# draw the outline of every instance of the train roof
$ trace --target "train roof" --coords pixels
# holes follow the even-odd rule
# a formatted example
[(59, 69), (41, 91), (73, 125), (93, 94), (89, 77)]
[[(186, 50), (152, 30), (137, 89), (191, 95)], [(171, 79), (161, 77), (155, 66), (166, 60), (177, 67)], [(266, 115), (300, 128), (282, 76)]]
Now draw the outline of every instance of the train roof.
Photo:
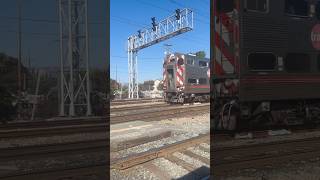
[(174, 53), (168, 54), (166, 57), (167, 60), (170, 56), (174, 55), (176, 58), (176, 56), (180, 56), (184, 55), (186, 58), (187, 59), (192, 59), (204, 61), (208, 61), (209, 62), (210, 61), (209, 58), (200, 58), (194, 55), (181, 53), (176, 52)]

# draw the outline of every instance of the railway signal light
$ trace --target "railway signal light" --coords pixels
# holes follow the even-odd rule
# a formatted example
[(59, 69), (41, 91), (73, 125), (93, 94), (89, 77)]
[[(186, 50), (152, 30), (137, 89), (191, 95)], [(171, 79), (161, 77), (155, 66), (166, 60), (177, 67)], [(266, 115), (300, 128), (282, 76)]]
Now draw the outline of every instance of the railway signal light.
[(152, 24), (153, 28), (152, 26), (153, 31), (156, 31), (157, 23), (156, 22), (156, 18), (154, 17), (151, 18), (152, 22)]
[(180, 20), (181, 14), (181, 13), (180, 9), (176, 9), (175, 11), (176, 15), (175, 14), (176, 20)]

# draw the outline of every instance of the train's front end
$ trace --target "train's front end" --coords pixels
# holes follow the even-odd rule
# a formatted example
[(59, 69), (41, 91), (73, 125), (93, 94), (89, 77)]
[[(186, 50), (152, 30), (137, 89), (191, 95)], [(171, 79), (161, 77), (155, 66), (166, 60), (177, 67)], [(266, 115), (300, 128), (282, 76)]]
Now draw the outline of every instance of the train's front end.
[(173, 103), (184, 103), (184, 93), (183, 93), (185, 81), (184, 80), (185, 74), (184, 59), (184, 55), (181, 55), (176, 53), (174, 54), (167, 55), (164, 61), (163, 70), (163, 77), (164, 97), (166, 102)]

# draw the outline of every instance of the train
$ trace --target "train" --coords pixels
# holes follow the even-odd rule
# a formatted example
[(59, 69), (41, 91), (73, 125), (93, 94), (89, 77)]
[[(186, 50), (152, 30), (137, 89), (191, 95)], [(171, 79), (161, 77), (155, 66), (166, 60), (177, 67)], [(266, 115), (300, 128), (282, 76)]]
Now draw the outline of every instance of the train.
[(211, 39), (211, 56), (213, 68), (211, 74), (211, 123), (213, 130), (235, 131), (252, 128), (314, 124), (319, 123), (320, 111), (320, 13), (320, 4), (318, 0), (313, 1), (299, 0), (215, 0), (212, 8)]
[(164, 60), (163, 67), (163, 94), (165, 102), (169, 103), (180, 104), (199, 102), (210, 102), (210, 60), (207, 58), (200, 58), (196, 56), (191, 54), (175, 53), (171, 53), (166, 55)]

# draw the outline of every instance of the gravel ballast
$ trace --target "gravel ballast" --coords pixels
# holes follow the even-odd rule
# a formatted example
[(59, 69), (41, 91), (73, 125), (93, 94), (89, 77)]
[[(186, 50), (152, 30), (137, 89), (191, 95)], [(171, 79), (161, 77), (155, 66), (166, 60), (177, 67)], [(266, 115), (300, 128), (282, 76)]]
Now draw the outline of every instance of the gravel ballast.
[[(166, 119), (166, 120), (151, 122), (155, 126), (164, 129), (172, 131), (171, 137), (165, 138), (155, 141), (150, 142), (137, 146), (113, 153), (111, 154), (111, 158), (118, 158), (125, 157), (139, 153), (144, 152), (170, 144), (189, 139), (198, 136), (202, 134), (206, 134), (210, 132), (210, 116), (208, 112), (201, 115), (192, 116), (177, 118)], [(150, 162), (152, 163), (168, 174), (174, 179), (180, 178), (190, 173), (185, 169), (178, 165), (168, 160), (163, 158), (159, 158)], [(157, 177), (149, 175), (153, 173), (151, 172), (139, 170), (139, 172), (133, 172), (136, 170), (130, 170), (130, 174), (133, 178), (131, 179), (136, 179), (136, 177), (140, 177), (142, 179), (154, 179)], [(195, 168), (203, 166), (210, 167), (200, 161), (180, 153), (178, 153), (177, 157), (187, 161), (195, 166)], [(197, 154), (206, 158), (210, 157), (210, 154), (203, 151), (196, 147), (194, 148), (190, 148), (189, 150)], [(112, 170), (111, 177), (114, 180), (118, 179), (127, 178), (121, 176), (122, 172), (117, 170)], [(205, 148), (210, 148), (210, 144), (203, 143)], [(141, 169), (145, 169), (142, 166)], [(141, 173), (144, 174), (146, 175), (141, 175)]]

